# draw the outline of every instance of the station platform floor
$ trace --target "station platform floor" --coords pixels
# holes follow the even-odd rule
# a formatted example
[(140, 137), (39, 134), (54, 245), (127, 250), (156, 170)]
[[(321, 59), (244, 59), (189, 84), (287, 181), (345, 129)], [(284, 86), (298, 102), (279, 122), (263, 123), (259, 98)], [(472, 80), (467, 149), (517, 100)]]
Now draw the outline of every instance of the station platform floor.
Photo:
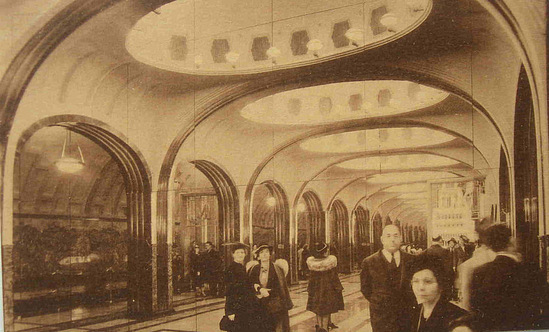
[[(185, 294), (174, 298), (175, 307), (172, 313), (147, 320), (139, 320), (126, 318), (121, 310), (125, 304), (121, 303), (101, 306), (101, 307), (76, 310), (26, 318), (16, 320), (16, 331), (24, 332), (45, 331), (70, 331), (74, 332), (95, 331), (112, 331), (116, 332), (137, 331), (170, 332), (220, 332), (218, 324), (224, 313), (224, 298), (196, 298), (190, 294)], [(371, 332), (368, 301), (364, 299), (360, 291), (359, 274), (353, 274), (340, 276), (344, 289), (345, 310), (332, 315), (332, 320), (340, 328), (332, 331), (359, 332)], [(307, 299), (306, 282), (290, 286), (290, 293), (295, 306), (290, 312), (290, 318), (291, 330), (298, 332), (315, 331), (316, 320), (314, 313), (307, 311), (306, 306)], [(98, 320), (91, 318), (101, 314), (109, 315), (109, 319)], [(112, 314), (120, 311), (120, 314)]]

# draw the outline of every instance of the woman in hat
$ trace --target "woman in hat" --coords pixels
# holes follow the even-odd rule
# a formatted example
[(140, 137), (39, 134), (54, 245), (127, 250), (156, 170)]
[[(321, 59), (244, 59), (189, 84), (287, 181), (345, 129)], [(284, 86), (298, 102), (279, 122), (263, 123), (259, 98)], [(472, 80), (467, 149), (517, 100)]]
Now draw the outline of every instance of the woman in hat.
[(230, 263), (225, 272), (226, 299), (225, 308), (225, 314), (231, 321), (229, 331), (234, 332), (253, 332), (262, 330), (261, 325), (261, 320), (257, 318), (259, 313), (259, 303), (252, 284), (249, 280), (244, 264), (247, 246), (241, 243), (235, 243), (228, 245), (234, 260)]
[(411, 282), (412, 289), (418, 304), (414, 309), (412, 313), (412, 326), (411, 331), (416, 332), (450, 332), (453, 321), (467, 314), (467, 311), (449, 302), (448, 299), (451, 291), (452, 279), (440, 258), (429, 254), (422, 254), (415, 259), (411, 264), (409, 271), (412, 277)]
[(310, 271), (310, 278), (308, 286), (308, 295), (307, 310), (314, 312), (317, 319), (316, 332), (325, 332), (330, 328), (337, 327), (331, 323), (331, 314), (344, 309), (344, 305), (342, 292), (343, 288), (339, 279), (337, 271), (337, 258), (333, 255), (329, 255), (327, 243), (321, 242), (315, 244), (313, 255), (307, 259), (307, 264)]
[(255, 288), (257, 297), (259, 298), (260, 306), (265, 316), (264, 323), (267, 325), (260, 331), (273, 332), (285, 332), (290, 331), (289, 316), (289, 311), (293, 306), (286, 281), (286, 277), (289, 268), (287, 261), (278, 258), (274, 263), (271, 261), (272, 247), (268, 245), (264, 244), (259, 246), (256, 251), (258, 256), (259, 262), (255, 261), (250, 262), (248, 268), (249, 277)]

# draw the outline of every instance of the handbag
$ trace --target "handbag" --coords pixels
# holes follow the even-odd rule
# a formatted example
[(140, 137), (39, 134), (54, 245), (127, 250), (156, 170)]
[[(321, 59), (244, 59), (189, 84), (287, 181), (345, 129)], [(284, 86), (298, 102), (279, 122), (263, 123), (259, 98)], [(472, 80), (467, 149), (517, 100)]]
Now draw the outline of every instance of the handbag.
[(219, 326), (220, 330), (225, 331), (231, 331), (235, 330), (235, 323), (233, 320), (229, 319), (229, 317), (225, 315), (226, 316), (223, 316), (219, 323)]

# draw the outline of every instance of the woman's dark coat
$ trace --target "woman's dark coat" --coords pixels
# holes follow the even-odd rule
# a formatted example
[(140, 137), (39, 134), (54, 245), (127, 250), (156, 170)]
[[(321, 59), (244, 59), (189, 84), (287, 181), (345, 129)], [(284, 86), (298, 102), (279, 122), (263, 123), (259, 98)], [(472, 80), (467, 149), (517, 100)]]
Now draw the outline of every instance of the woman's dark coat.
[(261, 330), (261, 320), (258, 316), (260, 312), (259, 306), (259, 302), (255, 294), (253, 286), (249, 280), (244, 265), (232, 261), (225, 271), (226, 294), (225, 313), (228, 316), (234, 314), (235, 329), (230, 330), (236, 332), (253, 332)]
[[(289, 291), (286, 280), (285, 271), (275, 263), (276, 264), (270, 263), (270, 264), (266, 288), (270, 289), (270, 294), (268, 297), (259, 299), (264, 317), (266, 316), (265, 323), (269, 326), (260, 331), (274, 331), (275, 325), (282, 325), (282, 331), (289, 331), (289, 318), (288, 311), (293, 307), (293, 303), (290, 297)], [(249, 272), (249, 277), (252, 284), (260, 284), (259, 278), (261, 270), (261, 264), (257, 264), (250, 267)]]
[(426, 320), (421, 317), (420, 318), (422, 305), (419, 305), (414, 308), (412, 315), (412, 325), (411, 332), (450, 332), (449, 325), (455, 320), (467, 314), (467, 311), (447, 301), (441, 299), (435, 306), (428, 320)]
[(325, 258), (315, 258), (311, 256), (307, 260), (307, 264), (310, 271), (310, 278), (308, 286), (308, 295), (307, 310), (311, 311), (318, 315), (324, 316), (344, 309), (344, 305), (342, 293), (343, 288), (339, 279), (337, 271), (337, 258), (332, 255)]

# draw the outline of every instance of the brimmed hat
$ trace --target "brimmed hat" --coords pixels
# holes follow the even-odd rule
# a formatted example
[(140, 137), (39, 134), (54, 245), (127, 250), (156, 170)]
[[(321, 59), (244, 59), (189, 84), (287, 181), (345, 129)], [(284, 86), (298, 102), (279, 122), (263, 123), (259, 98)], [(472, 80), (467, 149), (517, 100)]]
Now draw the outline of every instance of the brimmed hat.
[(323, 252), (328, 249), (328, 245), (326, 243), (322, 242), (317, 242), (319, 243), (315, 243), (315, 251), (319, 253)]
[(253, 252), (258, 254), (261, 250), (265, 249), (269, 249), (270, 252), (274, 251), (273, 250), (273, 246), (266, 244), (261, 244), (254, 250), (255, 251)]
[(227, 243), (222, 245), (229, 247), (231, 252), (234, 252), (239, 249), (243, 249), (245, 250), (249, 248), (249, 246), (243, 243), (239, 242), (235, 242), (231, 243)]
[(314, 248), (313, 255), (315, 258), (322, 258), (324, 255), (328, 250), (329, 249), (327, 244), (324, 242), (318, 242), (314, 244)]

